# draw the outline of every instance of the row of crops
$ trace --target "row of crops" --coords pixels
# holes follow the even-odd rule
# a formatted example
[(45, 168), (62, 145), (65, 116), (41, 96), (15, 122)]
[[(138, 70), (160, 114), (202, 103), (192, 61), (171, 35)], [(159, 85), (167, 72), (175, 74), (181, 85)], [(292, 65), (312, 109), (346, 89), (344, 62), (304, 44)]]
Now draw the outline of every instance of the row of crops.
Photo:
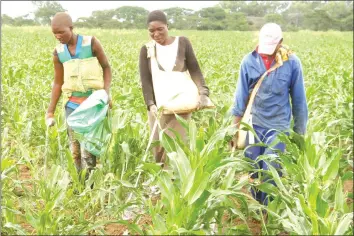
[[(64, 114), (61, 103), (57, 105), (56, 116), (57, 125), (50, 129), (46, 129), (44, 117), (49, 101), (53, 77), (52, 52), (57, 43), (49, 27), (25, 27), (17, 28), (3, 26), (1, 38), (1, 89), (1, 124), (2, 234), (9, 234), (185, 234), (278, 234), (282, 232), (301, 235), (335, 234), (340, 235), (353, 233), (353, 196), (352, 192), (353, 164), (353, 32), (318, 32), (304, 31), (293, 33), (284, 33), (284, 43), (289, 44), (302, 61), (309, 112), (308, 134), (303, 138), (295, 135), (278, 137), (287, 144), (287, 151), (280, 155), (280, 162), (283, 167), (283, 178), (279, 176), (274, 168), (259, 174), (270, 176), (276, 183), (278, 187), (262, 181), (250, 182), (247, 176), (253, 164), (241, 151), (230, 153), (228, 146), (232, 131), (230, 114), (241, 60), (257, 43), (256, 32), (169, 31), (171, 35), (186, 35), (191, 41), (210, 90), (210, 97), (217, 106), (215, 110), (198, 111), (193, 114), (191, 122), (183, 124), (188, 132), (189, 140), (186, 144), (163, 135), (162, 144), (168, 152), (170, 169), (164, 171), (157, 165), (148, 149), (149, 130), (146, 109), (141, 90), (138, 67), (138, 57), (141, 46), (149, 39), (146, 30), (118, 30), (76, 29), (78, 33), (96, 36), (101, 42), (110, 61), (113, 73), (112, 88), (113, 105), (112, 114), (113, 136), (105, 154), (99, 160), (98, 167), (90, 176), (86, 183), (76, 172), (69, 149)], [(253, 200), (248, 192), (253, 186), (273, 196), (273, 201), (266, 207)], [(263, 210), (268, 210), (268, 220), (259, 213)], [(264, 161), (269, 162), (275, 157), (260, 156)], [(156, 186), (161, 194), (156, 194)]]

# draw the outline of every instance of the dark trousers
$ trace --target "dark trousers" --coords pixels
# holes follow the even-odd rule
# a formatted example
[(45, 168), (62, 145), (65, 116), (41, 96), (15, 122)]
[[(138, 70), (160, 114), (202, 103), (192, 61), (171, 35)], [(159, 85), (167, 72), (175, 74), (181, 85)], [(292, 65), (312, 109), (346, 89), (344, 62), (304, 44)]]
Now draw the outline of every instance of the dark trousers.
[[(248, 147), (245, 152), (245, 156), (253, 160), (256, 160), (258, 156), (262, 155), (273, 154), (277, 154), (273, 149), (277, 149), (284, 153), (286, 144), (279, 142), (271, 149), (266, 147), (261, 147), (257, 146), (253, 147)], [(277, 131), (273, 130), (266, 129), (255, 125), (252, 125), (258, 137), (259, 138), (255, 137), (255, 143), (259, 143), (261, 141), (267, 145), (270, 145), (275, 139), (277, 135)], [(266, 193), (252, 188), (251, 191), (253, 198), (262, 204), (268, 205), (268, 197)], [(260, 159), (254, 166), (255, 169), (269, 170), (267, 163)], [(269, 163), (275, 168), (279, 170), (282, 167), (278, 163), (274, 162)], [(263, 181), (264, 182), (266, 181), (276, 186), (275, 182), (272, 180), (267, 180), (270, 179), (266, 176), (264, 176)], [(251, 176), (252, 180), (258, 178), (258, 173), (253, 173)], [(282, 176), (282, 172), (278, 171), (279, 176)]]

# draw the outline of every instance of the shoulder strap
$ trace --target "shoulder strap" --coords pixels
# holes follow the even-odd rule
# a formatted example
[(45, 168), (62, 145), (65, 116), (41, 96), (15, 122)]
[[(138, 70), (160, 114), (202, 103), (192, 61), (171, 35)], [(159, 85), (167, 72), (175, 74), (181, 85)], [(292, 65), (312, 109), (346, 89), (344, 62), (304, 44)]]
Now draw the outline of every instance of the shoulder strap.
[(247, 107), (243, 116), (244, 117), (247, 119), (250, 115), (251, 110), (254, 100), (256, 93), (257, 95), (258, 90), (260, 87), (262, 82), (267, 74), (275, 70), (283, 64), (279, 62), (277, 62), (274, 66), (265, 72), (258, 81), (255, 86), (250, 96), (250, 98), (248, 102)]
[(86, 35), (82, 36), (82, 46), (87, 46), (91, 45), (92, 37), (93, 36), (84, 36)]
[(156, 42), (153, 40), (151, 40), (151, 41), (145, 44), (145, 45), (147, 49), (147, 58), (154, 58), (155, 56), (155, 46)]
[(275, 59), (276, 60), (276, 64), (271, 68), (264, 73), (258, 81), (254, 87), (254, 88), (250, 96), (245, 112), (243, 116), (243, 120), (247, 120), (250, 118), (250, 114), (254, 99), (260, 87), (262, 82), (267, 74), (275, 70), (284, 64), (282, 63), (286, 61), (287, 61), (289, 56), (290, 55), (294, 52), (290, 50), (288, 46), (283, 46), (282, 44), (282, 47), (277, 51)]
[(57, 53), (61, 53), (64, 52), (64, 44), (60, 44), (56, 45), (55, 50), (56, 48)]
[(163, 67), (160, 64), (157, 59), (156, 54), (156, 42), (153, 40), (151, 40), (151, 41), (145, 44), (145, 45), (147, 49), (147, 58), (150, 58), (151, 61), (156, 61), (156, 63), (158, 67), (158, 69), (164, 71)]

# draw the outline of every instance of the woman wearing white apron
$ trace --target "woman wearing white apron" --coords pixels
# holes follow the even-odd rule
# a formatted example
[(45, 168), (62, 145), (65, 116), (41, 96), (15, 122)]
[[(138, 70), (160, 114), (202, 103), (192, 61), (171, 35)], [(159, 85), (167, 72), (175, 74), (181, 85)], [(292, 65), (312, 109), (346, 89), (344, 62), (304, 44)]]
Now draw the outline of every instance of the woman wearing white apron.
[[(148, 115), (151, 133), (155, 122), (155, 118), (157, 111), (160, 107), (163, 112), (159, 120), (162, 129), (171, 128), (178, 132), (185, 141), (186, 139), (186, 131), (177, 120), (175, 114), (177, 114), (188, 121), (191, 117), (192, 111), (213, 106), (209, 98), (209, 90), (206, 84), (190, 42), (185, 36), (175, 37), (168, 35), (168, 25), (166, 15), (161, 11), (157, 10), (149, 13), (147, 21), (149, 33), (152, 40), (146, 44), (141, 48), (139, 62), (139, 67), (144, 99), (148, 110)], [(165, 163), (165, 153), (161, 145), (153, 148), (153, 152), (156, 162), (160, 162)], [(153, 140), (159, 140), (159, 127), (154, 132)], [(166, 129), (166, 134), (173, 137), (173, 133)]]

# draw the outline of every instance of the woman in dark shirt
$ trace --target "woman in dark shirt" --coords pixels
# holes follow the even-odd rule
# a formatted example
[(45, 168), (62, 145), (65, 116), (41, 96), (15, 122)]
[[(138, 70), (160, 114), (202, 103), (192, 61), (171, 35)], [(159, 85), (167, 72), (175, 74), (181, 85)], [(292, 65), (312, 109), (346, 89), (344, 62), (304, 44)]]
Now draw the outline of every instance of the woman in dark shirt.
[[(164, 65), (168, 68), (168, 60), (175, 64), (171, 64), (172, 71), (183, 72), (188, 71), (192, 79), (198, 88), (199, 94), (199, 101), (198, 108), (200, 109), (208, 106), (209, 101), (209, 90), (206, 84), (190, 42), (187, 37), (174, 37), (168, 35), (168, 27), (166, 15), (161, 10), (157, 10), (149, 13), (147, 21), (150, 36), (156, 43), (156, 53), (158, 58), (164, 58)], [(145, 44), (141, 49), (140, 53), (139, 64), (140, 75), (144, 99), (148, 110), (148, 115), (151, 132), (154, 126), (157, 109), (152, 78), (151, 67), (151, 60), (148, 56), (148, 50)], [(172, 132), (167, 129), (171, 128), (178, 132), (185, 141), (186, 139), (186, 131), (177, 120), (174, 114), (162, 114), (159, 122), (162, 129), (166, 129), (165, 133), (172, 137), (174, 136)], [(160, 146), (155, 146), (153, 151), (156, 161), (165, 163), (165, 154), (164, 149)], [(178, 114), (183, 118), (187, 120), (191, 119), (191, 113)], [(159, 131), (157, 128), (154, 133), (153, 140), (159, 140)], [(177, 52), (173, 54), (174, 46), (175, 44)], [(160, 69), (164, 70), (163, 66), (159, 65)], [(171, 58), (167, 57), (171, 54)]]

